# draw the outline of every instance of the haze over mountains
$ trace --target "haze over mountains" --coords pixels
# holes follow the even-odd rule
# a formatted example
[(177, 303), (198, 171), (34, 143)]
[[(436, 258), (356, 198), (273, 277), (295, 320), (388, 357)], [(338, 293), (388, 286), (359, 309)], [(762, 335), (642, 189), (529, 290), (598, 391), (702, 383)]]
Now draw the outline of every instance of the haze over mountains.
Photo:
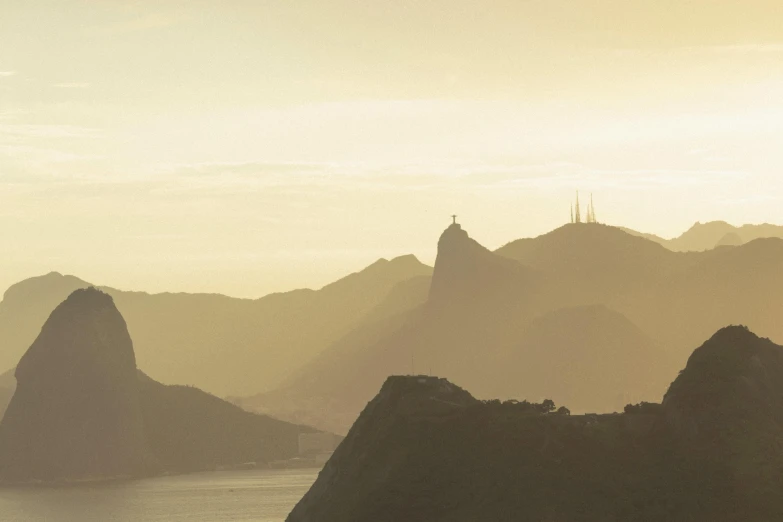
[[(576, 411), (614, 411), (629, 403), (659, 397), (692, 345), (727, 323), (744, 323), (765, 336), (783, 335), (777, 316), (783, 293), (783, 239), (758, 239), (739, 246), (699, 252), (675, 252), (655, 242), (600, 224), (573, 224), (536, 238), (516, 240), (491, 253), (458, 225), (449, 226), (440, 239), (434, 272), (411, 256), (382, 261), (322, 289), (275, 294), (253, 301), (216, 295), (148, 294), (106, 289), (127, 320), (140, 365), (154, 377), (167, 382), (197, 385), (250, 409), (291, 421), (344, 433), (380, 384), (389, 374), (434, 372), (464, 384), (480, 397), (552, 398)], [(10, 369), (49, 312), (68, 291), (88, 284), (73, 277), (52, 274), (13, 286), (0, 304), (0, 354)], [(719, 223), (706, 226), (716, 238), (726, 228)], [(741, 227), (737, 231), (774, 232), (775, 228)]]
[(404, 520), (409, 522), (551, 520), (618, 522), (650, 520), (705, 521), (778, 520), (783, 513), (779, 492), (782, 482), (783, 459), (781, 421), (783, 414), (783, 348), (738, 326), (722, 329), (695, 351), (670, 387), (661, 405), (645, 405), (621, 415), (571, 417), (567, 415), (544, 414), (525, 404), (478, 401), (467, 392), (444, 379), (425, 377), (390, 377), (362, 413), (345, 440), (307, 494), (288, 517), (289, 522), (343, 522), (373, 520)]
[(400, 1), (0, 0), (0, 348), (0, 522), (345, 522), (783, 522), (783, 29), (783, 0), (406, 0)]
[(109, 295), (93, 288), (75, 291), (57, 307), (43, 326), (41, 333), (22, 358), (15, 371), (16, 384), (13, 396), (0, 424), (0, 481), (7, 483), (41, 483), (112, 479), (150, 476), (162, 472), (185, 472), (207, 470), (251, 462), (261, 464), (298, 455), (298, 436), (315, 430), (243, 411), (235, 406), (192, 387), (166, 386), (151, 379), (137, 369), (133, 345), (125, 322)]
[(16, 369), (16, 390), (0, 425), (0, 473), (8, 480), (58, 480), (70, 477), (103, 477), (142, 476), (154, 473), (157, 465), (146, 439), (137, 381), (137, 371), (133, 345), (122, 317), (117, 311), (108, 295), (90, 289), (75, 291), (54, 311), (43, 327), (39, 336), (23, 356)]
[[(390, 261), (380, 260), (362, 271), (348, 276), (317, 291), (301, 290), (267, 296), (257, 300), (236, 299), (220, 295), (196, 294), (150, 294), (101, 288), (113, 297), (129, 326), (140, 364), (152, 376), (165, 382), (194, 385), (219, 395), (249, 394), (273, 387), (296, 368), (317, 354), (321, 349), (348, 332), (369, 312), (381, 304), (397, 283), (432, 273), (430, 269), (411, 256), (403, 256)], [(53, 273), (27, 280), (8, 289), (0, 306), (0, 367), (12, 368), (37, 335), (41, 326), (53, 309), (73, 291), (92, 285), (75, 277)]]
[(664, 392), (676, 367), (684, 362), (692, 345), (727, 323), (745, 323), (766, 336), (783, 337), (778, 312), (783, 304), (783, 239), (761, 239), (736, 247), (689, 253), (673, 252), (656, 243), (601, 224), (570, 224), (537, 238), (517, 240), (491, 253), (454, 224), (442, 234), (428, 302), (407, 312), (369, 322), (331, 346), (277, 390), (241, 401), (242, 406), (283, 418), (345, 432), (351, 422), (334, 423), (336, 418), (353, 419), (389, 374), (424, 373), (431, 371), (467, 386), (479, 397), (551, 398), (578, 411), (616, 411), (628, 403), (654, 399)]
[(673, 251), (703, 251), (712, 249), (719, 246), (736, 246), (760, 238), (783, 238), (783, 227), (776, 225), (769, 224), (734, 226), (722, 221), (715, 221), (706, 223), (697, 223), (687, 231), (678, 237), (670, 239), (665, 239), (653, 234), (648, 234), (621, 227), (625, 231), (633, 235), (637, 235), (658, 243)]

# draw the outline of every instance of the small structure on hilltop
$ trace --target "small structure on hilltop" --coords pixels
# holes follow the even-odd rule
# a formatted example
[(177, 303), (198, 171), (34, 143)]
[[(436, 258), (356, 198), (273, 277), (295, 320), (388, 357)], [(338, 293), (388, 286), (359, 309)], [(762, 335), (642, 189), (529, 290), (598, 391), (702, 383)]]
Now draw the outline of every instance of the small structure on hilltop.
[(571, 204), (571, 211), (570, 222), (571, 224), (580, 223), (598, 223), (595, 212), (592, 193), (588, 204), (587, 215), (585, 221), (582, 220), (580, 205), (579, 194), (577, 191), (575, 205)]

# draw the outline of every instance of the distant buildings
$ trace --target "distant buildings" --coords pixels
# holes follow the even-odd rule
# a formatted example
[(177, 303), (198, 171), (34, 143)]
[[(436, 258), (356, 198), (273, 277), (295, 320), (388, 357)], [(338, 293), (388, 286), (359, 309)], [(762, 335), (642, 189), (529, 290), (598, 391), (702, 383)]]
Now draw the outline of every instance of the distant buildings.
[(285, 469), (318, 468), (323, 467), (330, 458), (343, 439), (343, 437), (335, 434), (323, 432), (317, 432), (313, 433), (303, 433), (299, 435), (298, 443), (299, 449), (299, 456), (291, 459), (271, 462), (270, 467), (274, 469)]
[(331, 454), (341, 442), (342, 437), (331, 433), (320, 432), (314, 433), (303, 433), (299, 435), (299, 455), (309, 455), (311, 456), (325, 454)]

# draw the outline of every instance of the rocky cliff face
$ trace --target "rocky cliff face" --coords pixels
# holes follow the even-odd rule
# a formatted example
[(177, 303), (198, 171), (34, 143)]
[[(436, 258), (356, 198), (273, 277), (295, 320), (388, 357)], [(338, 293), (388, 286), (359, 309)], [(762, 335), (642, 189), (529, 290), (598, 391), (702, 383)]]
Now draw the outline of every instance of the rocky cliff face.
[(133, 346), (124, 321), (110, 296), (93, 288), (76, 291), (55, 310), (15, 370), (0, 376), (0, 407), (7, 395), (13, 397), (0, 427), (0, 483), (39, 483), (83, 481), (145, 476), (159, 471), (176, 472), (202, 471), (254, 462), (261, 464), (297, 456), (299, 434), (317, 431), (310, 428), (247, 412), (230, 403), (190, 386), (167, 386), (153, 380), (137, 369)]
[(452, 303), (480, 298), (501, 291), (505, 288), (514, 288), (523, 274), (523, 267), (514, 261), (494, 254), (469, 236), (460, 225), (455, 223), (448, 227), (442, 234), (438, 243), (438, 251), (429, 295), (431, 305), (437, 307), (446, 302)]
[(745, 327), (733, 326), (719, 331), (692, 354), (686, 367), (672, 384), (663, 402), (669, 428), (689, 452), (724, 468), (724, 479), (731, 484), (731, 489), (750, 506), (769, 505), (769, 498), (778, 498), (778, 492), (783, 484), (783, 348), (770, 341), (759, 337)]
[(76, 291), (53, 311), (38, 337), (20, 361), (16, 371), (17, 388), (0, 426), (0, 472), (6, 481), (54, 481), (139, 476), (151, 473), (156, 467), (146, 442), (144, 426), (139, 400), (136, 363), (132, 343), (125, 322), (109, 296), (94, 288)]
[(684, 369), (670, 387), (664, 399), (664, 405), (670, 414), (689, 419), (690, 429), (694, 436), (705, 435), (715, 429), (720, 422), (729, 418), (741, 417), (759, 422), (780, 424), (783, 420), (783, 349), (769, 340), (760, 338), (743, 326), (732, 326), (721, 330), (693, 352)]
[(443, 380), (411, 377), (390, 378), (362, 414), (311, 490), (290, 514), (288, 522), (363, 522), (369, 520), (420, 522), (454, 522), (539, 520), (544, 521), (636, 521), (725, 522), (783, 520), (783, 503), (778, 492), (783, 488), (782, 432), (779, 420), (783, 414), (783, 348), (756, 336), (742, 327), (723, 329), (694, 354), (669, 391), (662, 407), (647, 408), (645, 412), (598, 416), (571, 416), (530, 412), (519, 403), (480, 402)]
[[(387, 379), (377, 396), (369, 403), (323, 470), (311, 489), (294, 509), (287, 520), (293, 522), (317, 522), (329, 520), (358, 521), (356, 507), (372, 501), (364, 497), (368, 491), (382, 492), (399, 473), (404, 473), (409, 462), (403, 457), (408, 453), (408, 444), (416, 444), (415, 440), (395, 440), (394, 436), (399, 423), (422, 421), (444, 418), (468, 406), (479, 403), (469, 393), (444, 379), (424, 376), (392, 376)], [(393, 458), (386, 458), (387, 450), (392, 452)]]

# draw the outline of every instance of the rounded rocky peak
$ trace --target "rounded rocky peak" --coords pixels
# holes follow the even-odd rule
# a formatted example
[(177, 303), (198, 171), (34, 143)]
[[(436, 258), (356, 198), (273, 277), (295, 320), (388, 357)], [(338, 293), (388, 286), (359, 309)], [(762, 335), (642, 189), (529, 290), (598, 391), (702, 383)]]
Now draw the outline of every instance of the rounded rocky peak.
[(741, 388), (761, 400), (762, 396), (774, 389), (780, 388), (779, 378), (783, 377), (783, 348), (774, 344), (770, 340), (761, 338), (744, 326), (730, 326), (720, 330), (701, 346), (695, 350), (689, 359), (685, 368), (671, 385), (664, 399), (664, 404), (668, 406), (702, 411), (719, 407), (728, 401), (734, 401)]
[(715, 357), (722, 353), (729, 351), (733, 352), (750, 353), (755, 353), (759, 347), (765, 344), (772, 344), (769, 340), (763, 339), (750, 330), (747, 326), (741, 325), (731, 325), (718, 330), (704, 345), (695, 351), (693, 355), (702, 358)]
[(390, 262), (391, 264), (399, 266), (418, 266), (422, 264), (415, 255), (411, 254), (407, 254), (393, 258)]
[(389, 260), (385, 258), (380, 258), (366, 268), (365, 271), (379, 271), (391, 269), (396, 269), (417, 268), (425, 266), (418, 259), (414, 254), (408, 254), (395, 257)]
[(438, 253), (436, 261), (436, 266), (439, 261), (454, 257), (472, 256), (484, 254), (490, 252), (488, 250), (473, 239), (469, 235), (459, 224), (454, 223), (447, 228), (441, 235), (438, 242)]
[(779, 448), (769, 443), (777, 439), (783, 418), (783, 348), (766, 339), (760, 338), (744, 327), (733, 326), (721, 330), (691, 355), (686, 367), (672, 384), (663, 401), (663, 411), (667, 425), (690, 452), (708, 451), (719, 459), (739, 465), (743, 462), (764, 462), (779, 458)]
[(516, 261), (496, 255), (468, 235), (459, 224), (455, 223), (447, 228), (440, 237), (428, 302), (433, 306), (441, 306), (437, 303), (454, 302), (466, 302), (474, 299), (481, 295), (487, 295), (513, 287), (518, 278), (523, 275), (522, 266)]
[(139, 476), (147, 474), (154, 464), (147, 447), (138, 394), (137, 370), (133, 346), (125, 321), (109, 295), (93, 287), (74, 291), (53, 311), (36, 339), (19, 362), (16, 371), (17, 388), (0, 425), (0, 477), (13, 482), (76, 480)]
[(56, 373), (67, 372), (70, 367), (79, 366), (81, 371), (92, 368), (98, 371), (118, 371), (126, 375), (135, 374), (136, 365), (132, 342), (125, 321), (110, 295), (94, 287), (75, 290), (53, 311), (44, 325), (40, 334), (22, 358), (17, 368), (16, 376), (19, 381), (37, 375), (39, 370), (45, 373)]
[(110, 307), (116, 309), (113, 299), (109, 294), (95, 287), (88, 287), (73, 291), (63, 303), (63, 305), (68, 306), (97, 307), (96, 308)]
[(707, 341), (693, 352), (682, 374), (687, 374), (701, 370), (705, 364), (710, 364), (714, 361), (723, 365), (729, 365), (733, 357), (740, 360), (758, 353), (761, 347), (767, 343), (772, 344), (767, 340), (759, 337), (745, 326), (739, 325), (732, 325), (719, 330)]
[(414, 395), (430, 397), (451, 397), (453, 402), (457, 402), (465, 404), (470, 404), (476, 402), (470, 393), (458, 386), (450, 382), (448, 379), (429, 375), (392, 375), (387, 378), (382, 387), (380, 393), (398, 397), (409, 395)]
[(469, 239), (468, 233), (462, 229), (461, 224), (454, 223), (447, 227), (441, 235), (439, 241), (439, 247), (445, 242), (460, 241)]
[(476, 399), (468, 392), (444, 378), (425, 375), (407, 375), (405, 376), (389, 376), (385, 382), (375, 400), (376, 404), (380, 405), (385, 414), (412, 415), (427, 415), (447, 412), (457, 408), (462, 408), (477, 403)]

